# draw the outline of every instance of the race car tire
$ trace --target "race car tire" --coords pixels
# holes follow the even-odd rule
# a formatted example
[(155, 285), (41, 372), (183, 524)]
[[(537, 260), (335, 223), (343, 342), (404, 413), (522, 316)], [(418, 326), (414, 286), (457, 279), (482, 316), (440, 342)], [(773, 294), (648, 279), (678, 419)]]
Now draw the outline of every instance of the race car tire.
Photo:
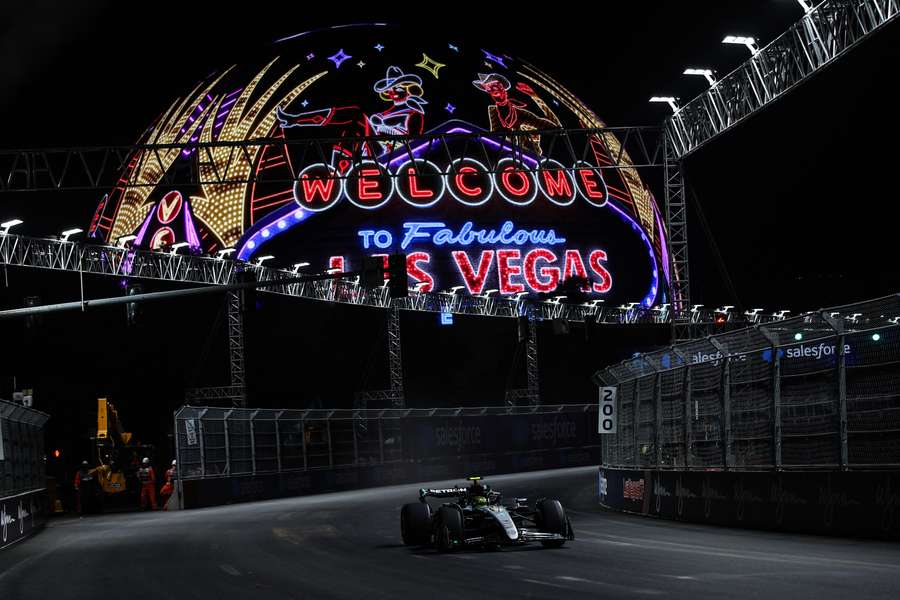
[[(543, 531), (549, 533), (556, 533), (566, 537), (568, 531), (567, 521), (564, 508), (558, 500), (544, 499), (537, 507), (540, 526)], [(549, 548), (558, 548), (564, 545), (566, 540), (546, 540), (541, 542), (544, 547)]]
[(432, 528), (432, 515), (430, 507), (427, 503), (415, 503), (405, 504), (401, 510), (401, 537), (405, 545), (424, 545), (430, 543)]
[(439, 550), (443, 552), (449, 552), (461, 548), (464, 542), (464, 533), (463, 518), (461, 513), (457, 508), (446, 506), (442, 506), (438, 511), (436, 523), (436, 543)]

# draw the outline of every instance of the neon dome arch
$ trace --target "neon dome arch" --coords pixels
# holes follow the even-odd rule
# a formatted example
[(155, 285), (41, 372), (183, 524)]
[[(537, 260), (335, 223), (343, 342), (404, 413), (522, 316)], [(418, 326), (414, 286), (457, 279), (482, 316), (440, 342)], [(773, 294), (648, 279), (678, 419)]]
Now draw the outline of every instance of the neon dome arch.
[[(208, 77), (170, 106), (142, 135), (140, 142), (158, 147), (133, 154), (121, 184), (102, 197), (88, 233), (109, 243), (131, 234), (137, 247), (157, 249), (184, 241), (195, 254), (234, 248), (238, 259), (249, 260), (260, 252), (312, 263), (312, 270), (357, 270), (362, 256), (399, 251), (407, 254), (410, 283), (425, 292), (458, 287), (473, 293), (552, 293), (566, 278), (579, 277), (588, 295), (611, 302), (639, 301), (647, 306), (666, 301), (669, 273), (665, 227), (655, 199), (635, 168), (602, 169), (614, 156), (627, 158), (613, 133), (584, 132), (590, 151), (573, 164), (539, 131), (596, 129), (606, 126), (583, 102), (539, 68), (488, 46), (432, 38), (426, 33), (380, 24), (335, 27), (291, 36), (273, 43), (269, 59), (229, 67)], [(198, 151), (191, 143), (214, 144), (271, 138), (275, 143)], [(442, 143), (416, 143), (415, 136), (441, 134)], [(327, 151), (311, 152), (299, 141), (316, 139)], [(180, 173), (199, 173), (201, 183)], [(532, 171), (515, 168), (524, 161)]]

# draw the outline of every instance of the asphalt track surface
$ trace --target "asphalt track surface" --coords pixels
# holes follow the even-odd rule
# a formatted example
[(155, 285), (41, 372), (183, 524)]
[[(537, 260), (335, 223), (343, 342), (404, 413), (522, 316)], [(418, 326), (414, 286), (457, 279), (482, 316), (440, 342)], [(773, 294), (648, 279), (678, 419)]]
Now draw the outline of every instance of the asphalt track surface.
[[(597, 511), (595, 467), (492, 477), (488, 481), (507, 496), (557, 495), (568, 508), (577, 539), (560, 549), (544, 550), (539, 544), (499, 551), (466, 551), (443, 555), (429, 549), (403, 547), (399, 538), (399, 507), (416, 499), (417, 484), (319, 495), (190, 511), (114, 515), (55, 520), (34, 538), (0, 552), (0, 600), (123, 598), (130, 600), (263, 598), (267, 600), (319, 598), (446, 598), (450, 599), (539, 598), (780, 598), (825, 600), (831, 598), (900, 598), (900, 545), (883, 542), (785, 534), (694, 525)], [(444, 480), (420, 485), (441, 486), (462, 482)]]

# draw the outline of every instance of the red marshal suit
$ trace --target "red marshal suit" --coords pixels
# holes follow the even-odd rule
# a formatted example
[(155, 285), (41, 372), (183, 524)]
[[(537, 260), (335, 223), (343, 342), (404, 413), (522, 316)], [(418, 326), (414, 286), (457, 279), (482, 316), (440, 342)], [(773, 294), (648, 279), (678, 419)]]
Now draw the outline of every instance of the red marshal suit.
[(157, 510), (156, 489), (156, 479), (155, 472), (152, 466), (146, 465), (139, 469), (137, 474), (141, 484), (141, 508), (146, 509), (148, 502), (153, 510)]

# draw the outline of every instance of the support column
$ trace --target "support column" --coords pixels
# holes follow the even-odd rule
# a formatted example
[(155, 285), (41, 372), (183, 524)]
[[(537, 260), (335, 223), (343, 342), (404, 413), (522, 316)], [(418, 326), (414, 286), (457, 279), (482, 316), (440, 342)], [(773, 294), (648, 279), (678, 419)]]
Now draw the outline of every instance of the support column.
[(246, 407), (246, 398), (244, 328), (243, 315), (241, 310), (240, 291), (230, 291), (226, 293), (228, 328), (230, 374), (231, 385), (235, 395), (232, 399), (234, 406), (242, 408)]
[(388, 342), (391, 398), (391, 404), (392, 408), (405, 408), (405, 401), (403, 381), (402, 359), (401, 348), (400, 315), (399, 308), (395, 307), (390, 307), (388, 317)]
[(695, 337), (691, 320), (691, 306), (689, 281), (688, 248), (687, 213), (685, 185), (682, 169), (682, 164), (668, 130), (663, 140), (665, 158), (664, 167), (665, 189), (665, 211), (666, 223), (669, 239), (669, 271), (671, 280), (670, 291), (672, 307), (672, 344), (691, 340)]

